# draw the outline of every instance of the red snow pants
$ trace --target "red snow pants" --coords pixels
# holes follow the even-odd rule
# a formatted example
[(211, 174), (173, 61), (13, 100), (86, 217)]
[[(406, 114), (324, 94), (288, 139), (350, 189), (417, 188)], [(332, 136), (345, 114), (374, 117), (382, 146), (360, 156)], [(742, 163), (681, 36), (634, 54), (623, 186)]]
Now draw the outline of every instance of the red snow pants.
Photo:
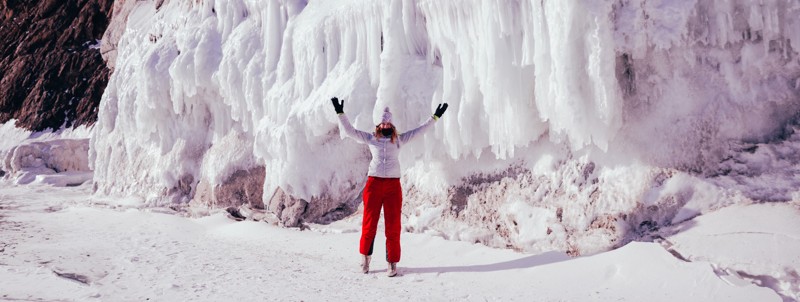
[(369, 176), (363, 193), (364, 209), (362, 227), (362, 232), (359, 251), (363, 255), (372, 255), (374, 242), (381, 210), (383, 208), (384, 213), (386, 244), (386, 258), (387, 262), (399, 262), (401, 254), (400, 240), (401, 226), (401, 218), (402, 192), (399, 178), (382, 178)]

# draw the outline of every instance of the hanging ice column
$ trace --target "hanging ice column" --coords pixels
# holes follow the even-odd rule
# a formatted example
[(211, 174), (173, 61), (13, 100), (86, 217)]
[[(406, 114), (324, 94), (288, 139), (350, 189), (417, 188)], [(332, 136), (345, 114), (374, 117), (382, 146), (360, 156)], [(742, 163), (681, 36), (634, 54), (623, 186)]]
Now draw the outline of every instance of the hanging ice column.
[[(265, 161), (268, 173), (265, 183), (264, 196), (270, 208), (290, 224), (303, 220), (307, 221), (336, 219), (353, 212), (360, 203), (358, 198), (365, 179), (369, 158), (366, 147), (338, 133), (338, 121), (329, 100), (333, 95), (345, 100), (345, 112), (358, 129), (371, 131), (384, 107), (389, 106), (395, 112), (394, 121), (402, 131), (419, 125), (431, 116), (435, 105), (432, 95), (439, 81), (438, 69), (424, 60), (428, 43), (421, 17), (411, 1), (386, 3), (366, 1), (358, 5), (344, 6), (339, 3), (314, 2), (299, 16), (289, 34), (292, 38), (292, 60), (296, 74), (283, 85), (278, 85), (269, 92), (268, 102), (285, 103), (285, 95), (296, 95), (300, 101), (284, 105), (293, 108), (285, 119), (261, 119), (254, 153)], [(410, 156), (418, 156), (424, 151), (424, 141), (405, 148)], [(276, 100), (269, 99), (274, 93)]]
[[(491, 245), (524, 247), (543, 246), (562, 249), (584, 249), (567, 246), (568, 229), (587, 228), (600, 213), (579, 208), (592, 208), (588, 190), (599, 186), (590, 184), (597, 176), (586, 158), (570, 160), (592, 152), (605, 153), (622, 127), (622, 101), (615, 75), (615, 57), (610, 4), (563, 1), (529, 1), (511, 2), (489, 1), (420, 1), (418, 5), (426, 20), (426, 29), (431, 42), (430, 62), (442, 65), (442, 84), (435, 95), (450, 103), (452, 109), (437, 127), (444, 133), (432, 137), (440, 140), (426, 151), (433, 154), (426, 162), (410, 161), (413, 166), (406, 175), (408, 203), (411, 210), (408, 226), (414, 230), (436, 229), (449, 238), (483, 242)], [(601, 206), (616, 210), (629, 210), (631, 199), (620, 203)], [(556, 208), (567, 199), (575, 201), (568, 211)], [(573, 219), (558, 228), (549, 229), (563, 217)], [(445, 180), (430, 178), (430, 170), (444, 169), (443, 173), (432, 172)]]
[(614, 47), (610, 21), (607, 17), (611, 9), (610, 3), (589, 7), (582, 2), (533, 1), (511, 2), (485, 1), (461, 1), (457, 3), (434, 1), (420, 1), (419, 6), (428, 21), (426, 25), (430, 36), (434, 56), (441, 59), (444, 80), (439, 91), (445, 100), (450, 101), (457, 116), (447, 122), (449, 132), (447, 144), (451, 156), (458, 157), (470, 154), (479, 155), (487, 146), (499, 158), (514, 157), (515, 148), (526, 146), (548, 131), (550, 141), (568, 142), (575, 151), (591, 144), (605, 150), (621, 125), (621, 110), (618, 86), (614, 77)]

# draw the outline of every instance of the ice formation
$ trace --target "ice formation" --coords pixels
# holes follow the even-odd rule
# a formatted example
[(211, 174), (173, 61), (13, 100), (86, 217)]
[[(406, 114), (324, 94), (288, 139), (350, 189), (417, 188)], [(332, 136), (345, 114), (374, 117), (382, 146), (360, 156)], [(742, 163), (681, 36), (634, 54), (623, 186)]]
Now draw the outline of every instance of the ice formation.
[(275, 0), (129, 1), (119, 3), (125, 13), (116, 15), (103, 45), (116, 45), (114, 71), (99, 108), (99, 119), (91, 139), (89, 160), (98, 194), (139, 195), (154, 205), (195, 199), (198, 184), (216, 191), (235, 174), (263, 169), (263, 204), (290, 224), (339, 218), (357, 206), (369, 158), (364, 147), (341, 137), (329, 97), (345, 98), (345, 111), (358, 129), (371, 129), (385, 106), (391, 107), (400, 132), (428, 118), (438, 102), (450, 103), (449, 111), (426, 136), (404, 147), (400, 161), (406, 168), (402, 181), (406, 192), (404, 208), (408, 230), (437, 232), (452, 238), (531, 250), (558, 248), (578, 253), (608, 248), (651, 230), (712, 208), (753, 199), (784, 200), (796, 197), (797, 179), (780, 184), (719, 180), (738, 170), (724, 168), (741, 145), (775, 144), (792, 135), (800, 101), (800, 2), (785, 0), (751, 1), (601, 0), (563, 1), (403, 0), (292, 1)]

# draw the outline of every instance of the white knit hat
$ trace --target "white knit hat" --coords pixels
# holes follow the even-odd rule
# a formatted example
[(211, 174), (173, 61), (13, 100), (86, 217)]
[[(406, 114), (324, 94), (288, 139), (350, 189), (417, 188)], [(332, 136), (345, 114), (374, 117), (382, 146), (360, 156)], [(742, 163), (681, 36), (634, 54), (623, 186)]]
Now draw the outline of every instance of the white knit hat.
[(384, 110), (384, 114), (383, 112), (381, 123), (391, 123), (392, 115), (388, 106)]

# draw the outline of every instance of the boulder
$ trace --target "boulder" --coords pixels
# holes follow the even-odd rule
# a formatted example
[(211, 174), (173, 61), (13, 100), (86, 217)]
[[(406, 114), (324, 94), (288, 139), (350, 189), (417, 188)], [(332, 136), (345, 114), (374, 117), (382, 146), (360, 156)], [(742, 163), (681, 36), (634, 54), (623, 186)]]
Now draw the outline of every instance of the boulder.
[(326, 224), (343, 218), (355, 213), (360, 202), (361, 196), (351, 199), (339, 199), (328, 197), (314, 197), (309, 200), (298, 198), (291, 195), (279, 187), (273, 194), (266, 205), (268, 212), (275, 215), (283, 226), (292, 227), (303, 227), (306, 222)]

